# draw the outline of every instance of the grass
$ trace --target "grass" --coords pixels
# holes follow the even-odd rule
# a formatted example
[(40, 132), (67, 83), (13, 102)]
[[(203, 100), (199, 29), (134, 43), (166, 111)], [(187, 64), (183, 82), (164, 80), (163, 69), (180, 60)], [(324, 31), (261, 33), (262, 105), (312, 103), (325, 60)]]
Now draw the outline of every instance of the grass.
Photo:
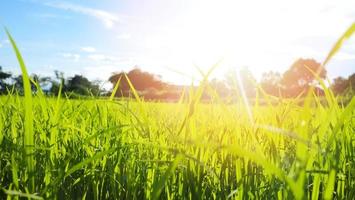
[[(129, 82), (136, 99), (115, 101), (112, 96), (107, 99), (91, 99), (79, 100), (45, 97), (40, 90), (36, 95), (31, 93), (25, 65), (15, 43), (9, 35), (24, 76), (25, 96), (21, 97), (14, 93), (0, 97), (0, 198), (17, 199), (21, 198), (38, 199), (255, 199), (353, 199), (355, 195), (355, 112), (355, 97), (346, 105), (338, 105), (338, 99), (327, 88), (325, 100), (318, 98), (311, 91), (301, 105), (298, 101), (282, 101), (276, 105), (272, 103), (260, 106), (258, 98), (251, 107), (241, 96), (241, 102), (231, 105), (222, 103), (206, 81), (213, 68), (205, 74), (201, 86), (195, 91), (190, 91), (189, 99), (183, 97), (177, 104), (145, 102), (137, 96), (133, 85)], [(208, 104), (198, 103), (204, 89), (214, 95), (214, 103)], [(338, 51), (342, 42), (338, 43), (330, 53), (325, 63)], [(271, 99), (262, 91), (258, 91), (265, 100)], [(339, 41), (350, 37), (347, 31)], [(354, 24), (349, 30), (353, 30)]]

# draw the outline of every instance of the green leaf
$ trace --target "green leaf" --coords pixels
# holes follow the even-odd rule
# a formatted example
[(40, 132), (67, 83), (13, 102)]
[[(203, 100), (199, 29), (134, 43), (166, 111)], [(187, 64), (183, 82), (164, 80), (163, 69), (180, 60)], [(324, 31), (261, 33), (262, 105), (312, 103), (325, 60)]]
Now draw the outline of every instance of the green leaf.
[(151, 194), (153, 200), (158, 199), (167, 180), (174, 172), (180, 161), (182, 160), (183, 156), (179, 154), (178, 154), (174, 161), (169, 165), (169, 167), (165, 173), (160, 179), (160, 180), (153, 185), (153, 189), (152, 196)]
[(324, 61), (322, 65), (325, 66), (329, 61), (339, 50), (345, 41), (347, 40), (354, 34), (355, 30), (355, 21), (345, 32), (338, 40), (333, 47)]
[(89, 164), (97, 160), (99, 160), (106, 155), (111, 153), (115, 151), (115, 148), (111, 148), (111, 149), (101, 152), (97, 153), (93, 156), (89, 158), (88, 158), (81, 162), (77, 164), (72, 167), (65, 173), (64, 178), (67, 177), (76, 171)]
[(130, 80), (126, 74), (124, 74), (127, 81), (130, 87), (130, 89), (131, 89), (136, 100), (140, 103), (141, 103), (141, 100), (138, 94)]
[(35, 194), (29, 194), (18, 191), (13, 190), (9, 190), (3, 189), (3, 190), (7, 195), (12, 196), (24, 197), (29, 199), (42, 200), (43, 200), (43, 198), (39, 196), (38, 196)]
[(24, 92), (25, 98), (24, 103), (25, 101), (25, 131), (24, 140), (26, 159), (30, 179), (29, 184), (30, 191), (33, 192), (35, 187), (35, 178), (33, 174), (34, 173), (35, 163), (33, 154), (34, 152), (34, 146), (35, 146), (34, 142), (33, 123), (32, 100), (32, 95), (31, 88), (30, 79), (27, 72), (27, 69), (21, 54), (14, 40), (11, 35), (7, 29), (5, 29), (6, 33), (16, 55), (19, 64), (21, 69), (23, 81)]
[(119, 87), (122, 76), (121, 75), (117, 82), (113, 90), (109, 99), (111, 102), (113, 100)]
[(328, 179), (324, 195), (324, 199), (332, 199), (334, 189), (335, 181), (336, 174), (335, 170), (332, 170), (329, 175), (328, 178)]

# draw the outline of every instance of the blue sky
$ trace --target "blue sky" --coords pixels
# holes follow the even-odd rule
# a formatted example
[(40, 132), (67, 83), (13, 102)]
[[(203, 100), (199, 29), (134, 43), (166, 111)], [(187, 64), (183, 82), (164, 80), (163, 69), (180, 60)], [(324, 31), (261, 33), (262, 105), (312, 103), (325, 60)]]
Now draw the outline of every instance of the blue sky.
[[(19, 46), (30, 72), (45, 75), (53, 75), (54, 70), (64, 71), (66, 75), (81, 74), (93, 79), (107, 79), (112, 72), (132, 69), (136, 65), (145, 70), (162, 75), (165, 80), (176, 83), (191, 82), (191, 76), (199, 77), (195, 65), (205, 70), (223, 57), (223, 60), (215, 75), (220, 76), (226, 73), (231, 68), (240, 68), (246, 66), (259, 78), (263, 71), (274, 70), (283, 72), (299, 57), (316, 59), (321, 62), (336, 40), (355, 19), (355, 1), (348, 0), (284, 1), (280, 0), (260, 1), (236, 1), (222, 0), (218, 1), (182, 0), (148, 0), (144, 1), (134, 0), (60, 0), (11, 0), (1, 3), (0, 12), (0, 23), (9, 29)], [(344, 46), (340, 52), (327, 67), (329, 77), (346, 76), (355, 72), (355, 38), (351, 38)], [(0, 64), (6, 70), (19, 73), (19, 68), (3, 30), (0, 35)]]

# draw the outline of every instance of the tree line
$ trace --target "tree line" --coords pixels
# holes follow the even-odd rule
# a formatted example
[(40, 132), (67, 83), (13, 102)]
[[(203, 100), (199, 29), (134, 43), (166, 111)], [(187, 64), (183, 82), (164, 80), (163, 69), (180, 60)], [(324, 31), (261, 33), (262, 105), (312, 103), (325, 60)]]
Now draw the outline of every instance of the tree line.
[[(271, 71), (263, 73), (260, 81), (258, 83), (247, 67), (237, 71), (230, 71), (223, 77), (216, 78), (209, 81), (204, 85), (208, 86), (202, 96), (203, 99), (209, 99), (213, 97), (211, 90), (221, 98), (228, 98), (232, 99), (238, 96), (242, 93), (251, 98), (255, 97), (257, 89), (259, 89), (268, 94), (278, 97), (293, 98), (299, 96), (306, 95), (309, 89), (313, 87), (315, 94), (321, 96), (325, 94), (318, 81), (324, 80), (327, 74), (326, 70), (320, 63), (313, 59), (301, 59), (297, 60), (283, 73)], [(105, 90), (100, 87), (101, 81), (91, 81), (82, 75), (75, 75), (66, 79), (63, 72), (55, 71), (53, 77), (42, 77), (35, 74), (31, 75), (32, 85), (32, 91), (36, 92), (39, 86), (47, 95), (57, 95), (60, 91), (68, 96), (106, 96), (110, 95), (116, 85), (118, 86), (115, 92), (115, 97), (127, 97), (132, 96), (131, 84), (141, 97), (150, 100), (164, 100), (175, 101), (179, 99), (184, 89), (192, 89), (197, 88), (192, 86), (175, 85), (162, 81), (161, 76), (156, 75), (142, 70), (136, 67), (128, 72), (113, 73), (107, 80), (113, 85), (110, 91)], [(23, 84), (21, 75), (16, 76), (4, 71), (0, 65), (0, 94), (6, 94), (10, 92), (16, 92), (23, 95)], [(329, 88), (337, 95), (348, 95), (353, 96), (355, 89), (355, 73), (346, 78), (340, 77), (335, 78)]]
[[(104, 91), (100, 89), (99, 81), (91, 81), (87, 78), (82, 75), (75, 75), (71, 77), (67, 78), (64, 77), (64, 73), (59, 71), (54, 71), (54, 77), (44, 76), (33, 74), (30, 76), (31, 80), (31, 90), (35, 93), (37, 92), (39, 87), (46, 95), (58, 95), (60, 90), (64, 94), (75, 96), (77, 95), (82, 96), (90, 96), (88, 95), (99, 96)], [(12, 75), (12, 73), (3, 71), (2, 67), (0, 65), (0, 94), (6, 94), (14, 92), (22, 96), (24, 92), (23, 85), (23, 80), (22, 75)]]

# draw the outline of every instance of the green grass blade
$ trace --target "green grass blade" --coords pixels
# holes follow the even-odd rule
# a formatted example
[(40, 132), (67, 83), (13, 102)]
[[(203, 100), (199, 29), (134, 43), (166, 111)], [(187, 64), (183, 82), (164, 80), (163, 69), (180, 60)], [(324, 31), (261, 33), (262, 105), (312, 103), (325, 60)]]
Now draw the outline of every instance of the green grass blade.
[(332, 199), (333, 195), (334, 188), (335, 184), (336, 174), (335, 170), (332, 170), (329, 175), (328, 178), (327, 184), (325, 189), (324, 198), (324, 199), (329, 200), (327, 199)]
[(117, 82), (113, 90), (109, 99), (111, 102), (113, 100), (119, 87), (122, 76), (121, 75)]
[(5, 193), (6, 194), (10, 196), (24, 197), (25, 198), (37, 200), (43, 200), (43, 198), (39, 196), (38, 196), (35, 194), (29, 194), (18, 191), (10, 190), (3, 189), (3, 190)]
[(330, 60), (339, 50), (345, 41), (347, 40), (354, 34), (355, 30), (355, 23), (353, 23), (345, 32), (338, 40), (335, 44), (331, 50), (328, 54), (325, 60), (324, 60), (322, 65), (325, 66)]
[(160, 180), (153, 185), (153, 191), (151, 196), (153, 200), (159, 199), (160, 195), (165, 184), (165, 183), (169, 177), (173, 174), (180, 161), (182, 160), (183, 156), (179, 154), (178, 154), (174, 161), (169, 165), (169, 167), (165, 173), (160, 179)]
[(312, 200), (316, 200), (319, 199), (319, 189), (321, 180), (320, 179), (320, 175), (316, 174), (314, 177), (314, 179), (312, 189)]
[(3, 130), (4, 124), (3, 123), (3, 119), (1, 115), (0, 118), (0, 144), (1, 146), (4, 137)]
[(89, 158), (88, 158), (81, 162), (75, 165), (69, 169), (67, 171), (64, 176), (64, 178), (67, 177), (76, 171), (83, 168), (85, 166), (95, 161), (99, 160), (105, 156), (115, 151), (115, 148), (114, 148), (101, 152), (97, 153), (93, 156)]
[(32, 95), (31, 88), (30, 79), (28, 75), (27, 69), (21, 54), (14, 40), (11, 35), (7, 29), (5, 29), (8, 37), (15, 53), (22, 72), (24, 92), (25, 98), (25, 123), (24, 121), (25, 127), (24, 143), (25, 147), (26, 159), (30, 179), (29, 183), (29, 187), (31, 192), (34, 192), (35, 184), (35, 179), (34, 174), (33, 176), (35, 166), (35, 162), (33, 154), (34, 152), (33, 150), (35, 145), (34, 141), (33, 122), (32, 99)]
[(11, 162), (12, 172), (13, 182), (17, 190), (18, 188), (19, 190), (18, 174), (18, 168), (17, 163), (15, 159), (15, 153), (12, 153), (11, 156)]
[(124, 74), (127, 81), (131, 90), (132, 90), (134, 96), (136, 100), (140, 103), (141, 103), (141, 100), (136, 90), (130, 80), (126, 74)]

